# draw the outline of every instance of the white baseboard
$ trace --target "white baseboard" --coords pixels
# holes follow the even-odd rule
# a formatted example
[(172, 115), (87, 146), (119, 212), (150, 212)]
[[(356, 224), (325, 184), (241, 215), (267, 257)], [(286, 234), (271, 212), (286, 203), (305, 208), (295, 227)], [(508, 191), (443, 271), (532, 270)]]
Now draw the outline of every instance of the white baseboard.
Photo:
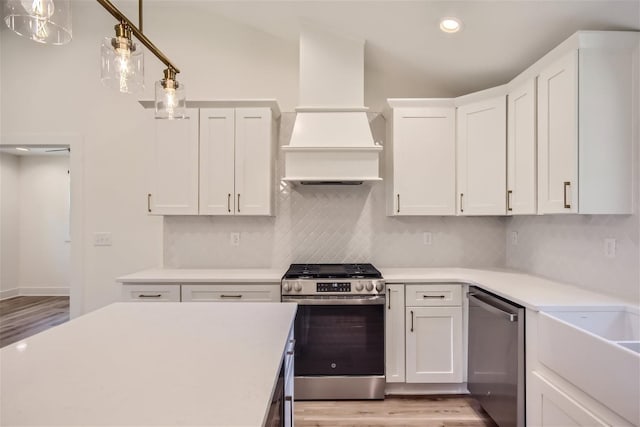
[(421, 384), (413, 383), (409, 384), (405, 383), (387, 383), (385, 387), (385, 395), (429, 395), (452, 394), (468, 394), (467, 383), (439, 384)]
[(66, 287), (22, 287), (18, 289), (20, 296), (70, 296), (70, 288)]
[(7, 290), (4, 291), (0, 291), (0, 300), (2, 300), (15, 297), (20, 295), (19, 292), (19, 288), (15, 288)]

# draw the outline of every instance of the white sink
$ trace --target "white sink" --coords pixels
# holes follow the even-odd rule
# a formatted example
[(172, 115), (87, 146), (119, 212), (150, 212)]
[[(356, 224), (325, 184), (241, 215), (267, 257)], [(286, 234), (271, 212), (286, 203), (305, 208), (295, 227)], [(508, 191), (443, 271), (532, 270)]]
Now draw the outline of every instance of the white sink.
[(640, 426), (640, 411), (637, 403), (640, 399), (640, 355), (640, 314), (638, 310), (627, 307), (581, 307), (563, 310), (540, 312), (538, 324), (538, 358), (540, 362), (634, 424)]
[(636, 341), (640, 342), (640, 315), (629, 308), (622, 307), (611, 309), (592, 308), (589, 310), (580, 309), (579, 311), (551, 311), (547, 313), (552, 316), (611, 341)]

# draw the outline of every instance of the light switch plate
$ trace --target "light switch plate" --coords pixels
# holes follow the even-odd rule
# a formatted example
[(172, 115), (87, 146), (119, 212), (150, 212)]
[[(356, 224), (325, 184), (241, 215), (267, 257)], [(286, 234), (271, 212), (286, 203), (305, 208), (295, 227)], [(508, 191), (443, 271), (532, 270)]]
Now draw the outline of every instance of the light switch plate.
[(604, 241), (604, 251), (605, 257), (610, 258), (615, 258), (616, 256), (616, 239), (614, 238), (605, 238)]
[(112, 244), (112, 234), (109, 232), (95, 232), (94, 235), (94, 246), (111, 246)]
[(240, 233), (238, 232), (234, 232), (230, 233), (230, 245), (233, 246), (239, 246), (240, 244)]
[(432, 233), (430, 232), (424, 232), (423, 235), (423, 241), (424, 245), (431, 245), (432, 243)]
[(511, 241), (512, 245), (517, 245), (518, 243), (518, 232), (516, 231), (512, 231), (511, 234)]

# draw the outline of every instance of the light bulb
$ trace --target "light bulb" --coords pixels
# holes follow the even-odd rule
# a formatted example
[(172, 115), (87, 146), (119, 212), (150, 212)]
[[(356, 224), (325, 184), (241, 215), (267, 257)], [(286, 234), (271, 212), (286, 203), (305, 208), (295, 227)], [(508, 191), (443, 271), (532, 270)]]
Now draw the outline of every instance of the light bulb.
[(44, 41), (49, 36), (47, 26), (50, 19), (53, 15), (55, 11), (55, 6), (53, 0), (21, 0), (21, 4), (29, 16), (30, 15), (33, 19), (33, 24), (36, 28), (32, 28), (33, 37), (38, 41)]
[(123, 93), (127, 93), (129, 89), (127, 84), (129, 69), (129, 64), (131, 56), (131, 50), (127, 47), (123, 48), (116, 48), (115, 51), (117, 56), (117, 60), (116, 58), (119, 74), (119, 90)]
[(51, 18), (55, 10), (55, 6), (53, 0), (21, 0), (21, 4), (25, 10), (29, 15), (43, 19), (47, 19)]
[(177, 105), (176, 95), (176, 91), (175, 88), (171, 87), (167, 87), (166, 89), (165, 87), (165, 98), (167, 114), (169, 117), (173, 117), (175, 112), (175, 108)]

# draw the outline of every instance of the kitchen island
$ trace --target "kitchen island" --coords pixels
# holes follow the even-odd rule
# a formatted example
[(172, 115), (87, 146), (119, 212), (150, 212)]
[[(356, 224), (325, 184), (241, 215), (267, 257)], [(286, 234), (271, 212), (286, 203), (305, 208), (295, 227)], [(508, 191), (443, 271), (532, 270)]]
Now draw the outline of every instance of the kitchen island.
[(0, 350), (0, 425), (126, 425), (130, 426), (155, 425), (263, 426), (267, 418), (296, 311), (296, 304), (266, 303), (227, 304), (223, 303), (158, 304), (115, 303)]

